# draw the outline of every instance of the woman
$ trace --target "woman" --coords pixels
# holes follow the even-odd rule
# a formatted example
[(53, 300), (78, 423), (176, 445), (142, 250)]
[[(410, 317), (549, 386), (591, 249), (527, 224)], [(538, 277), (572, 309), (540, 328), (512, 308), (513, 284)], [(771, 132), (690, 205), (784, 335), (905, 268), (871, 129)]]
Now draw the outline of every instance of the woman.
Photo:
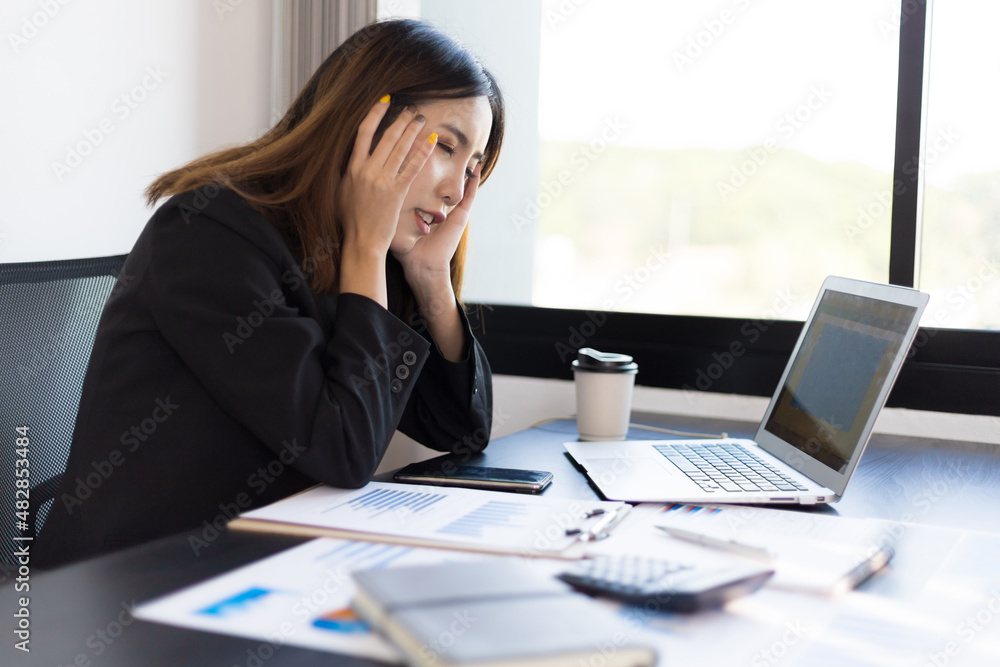
[(187, 529), (197, 552), (214, 526), (246, 509), (264, 505), (320, 482), (351, 489), (368, 483), (396, 428), (434, 449), (463, 453), (481, 450), (489, 439), (492, 405), (490, 369), (459, 304), (469, 213), (479, 184), (497, 164), (504, 128), (504, 104), (493, 77), (464, 49), (423, 22), (402, 20), (373, 24), (352, 36), (323, 62), (284, 117), (269, 133), (254, 142), (208, 155), (157, 179), (146, 191), (150, 204), (168, 195), (137, 240), (102, 316), (85, 383), (67, 472), (36, 544), (36, 565), (50, 567)]

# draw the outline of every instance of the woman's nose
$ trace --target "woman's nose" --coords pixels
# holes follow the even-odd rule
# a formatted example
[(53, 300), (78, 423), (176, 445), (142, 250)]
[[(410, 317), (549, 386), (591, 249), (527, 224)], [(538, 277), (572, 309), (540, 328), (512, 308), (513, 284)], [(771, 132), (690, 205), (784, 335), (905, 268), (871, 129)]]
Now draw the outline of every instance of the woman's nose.
[(447, 205), (452, 206), (456, 205), (461, 201), (464, 196), (464, 189), (466, 182), (464, 165), (462, 169), (449, 169), (443, 177), (439, 186), (439, 196), (444, 200)]

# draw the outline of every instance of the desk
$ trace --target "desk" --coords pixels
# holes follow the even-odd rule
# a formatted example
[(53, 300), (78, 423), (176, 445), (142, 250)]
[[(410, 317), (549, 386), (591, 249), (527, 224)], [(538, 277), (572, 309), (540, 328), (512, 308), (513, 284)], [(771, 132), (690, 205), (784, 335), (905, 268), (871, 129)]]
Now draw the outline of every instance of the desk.
[[(19, 595), (8, 581), (0, 591), (0, 665), (188, 666), (377, 664), (372, 662), (285, 646), (263, 661), (258, 657), (262, 642), (191, 631), (134, 620), (128, 610), (129, 606), (213, 576), (303, 542), (297, 538), (226, 532), (195, 556), (184, 534), (31, 577), (31, 656), (12, 649), (13, 614)], [(866, 583), (862, 589), (884, 600), (905, 600), (916, 597), (915, 589), (953, 549), (939, 532), (963, 529), (1000, 533), (1000, 447), (876, 435), (861, 462), (844, 501), (819, 511), (851, 516), (902, 520), (911, 523), (912, 549), (900, 552), (891, 571)], [(561, 443), (576, 436), (572, 422), (557, 421), (496, 440), (487, 449), (481, 465), (547, 469), (554, 473), (555, 481), (545, 494), (565, 497), (597, 498), (594, 489), (565, 456)], [(730, 435), (749, 436), (754, 424), (642, 413), (633, 419), (647, 424), (702, 431), (727, 431)], [(1000, 552), (996, 553), (993, 572), (981, 572), (984, 586), (1000, 588)], [(999, 612), (995, 621), (974, 638), (976, 642), (995, 642), (1000, 631)], [(991, 534), (973, 534), (969, 539), (981, 541), (982, 549), (995, 549), (1000, 541)], [(632, 437), (665, 437), (652, 432), (636, 430)], [(943, 646), (936, 650), (952, 664), (969, 664), (945, 655)], [(731, 664), (752, 664), (749, 656), (739, 655)], [(968, 566), (981, 569), (985, 557)], [(834, 610), (838, 601), (821, 602)], [(942, 621), (958, 625), (961, 617)]]

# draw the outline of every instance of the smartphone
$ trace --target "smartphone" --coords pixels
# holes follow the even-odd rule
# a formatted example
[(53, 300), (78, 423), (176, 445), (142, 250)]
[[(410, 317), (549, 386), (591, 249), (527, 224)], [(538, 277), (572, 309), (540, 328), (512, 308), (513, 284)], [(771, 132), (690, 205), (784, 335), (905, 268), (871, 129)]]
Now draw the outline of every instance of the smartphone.
[(411, 464), (397, 471), (393, 477), (394, 481), (400, 482), (520, 492), (525, 493), (538, 493), (552, 481), (552, 473), (544, 471), (488, 467), (457, 464), (437, 459), (430, 460)]

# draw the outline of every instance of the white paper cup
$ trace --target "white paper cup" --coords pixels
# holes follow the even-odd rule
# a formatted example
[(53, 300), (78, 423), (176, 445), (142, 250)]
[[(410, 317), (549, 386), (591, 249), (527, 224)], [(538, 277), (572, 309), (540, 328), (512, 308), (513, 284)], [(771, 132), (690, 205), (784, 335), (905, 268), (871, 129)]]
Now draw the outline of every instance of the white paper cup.
[(578, 358), (573, 363), (577, 410), (577, 425), (580, 439), (585, 441), (622, 440), (626, 438), (630, 418), (632, 397), (637, 370), (637, 366), (628, 355), (601, 353), (589, 348), (583, 348), (578, 353)]

